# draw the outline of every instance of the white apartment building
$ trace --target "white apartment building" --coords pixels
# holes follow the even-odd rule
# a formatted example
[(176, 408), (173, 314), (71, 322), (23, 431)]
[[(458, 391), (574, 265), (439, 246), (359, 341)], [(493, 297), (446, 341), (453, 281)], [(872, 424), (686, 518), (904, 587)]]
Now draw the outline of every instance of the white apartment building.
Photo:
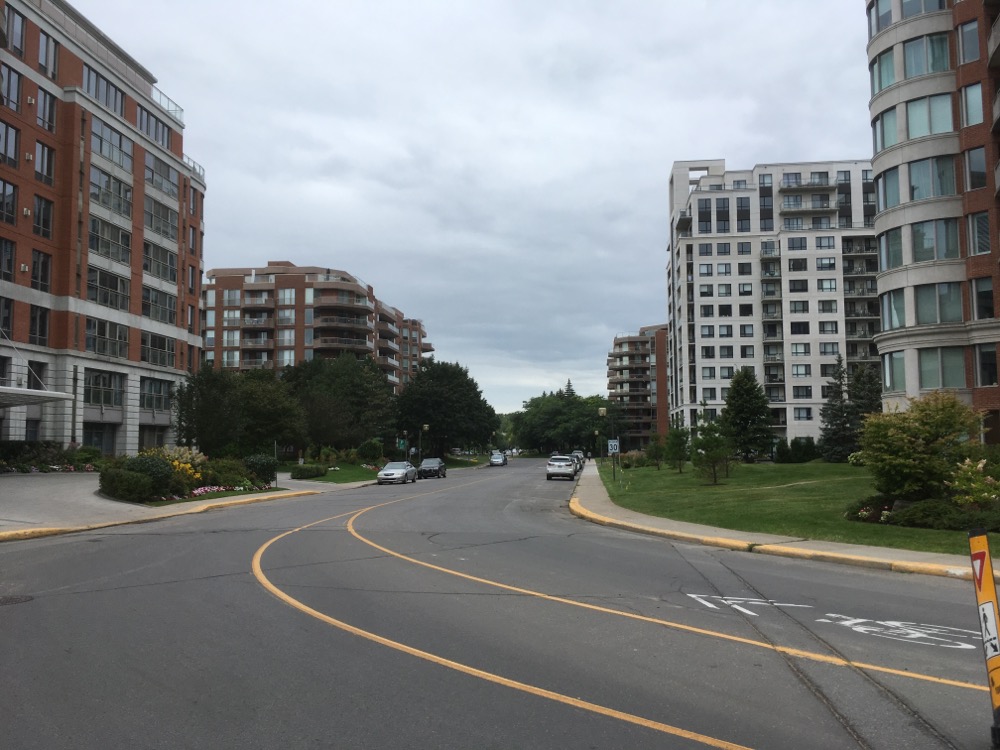
[(722, 412), (731, 377), (738, 369), (751, 368), (768, 395), (776, 438), (820, 437), (820, 414), (838, 353), (851, 372), (864, 363), (877, 368), (879, 361), (873, 339), (880, 329), (876, 284), (878, 257), (874, 226), (876, 199), (870, 161), (865, 160), (757, 165), (745, 170), (727, 170), (724, 160), (674, 162), (670, 179), (671, 234), (667, 261), (669, 338), (667, 372), (671, 420), (679, 416), (685, 425), (692, 426), (703, 402), (710, 415)]

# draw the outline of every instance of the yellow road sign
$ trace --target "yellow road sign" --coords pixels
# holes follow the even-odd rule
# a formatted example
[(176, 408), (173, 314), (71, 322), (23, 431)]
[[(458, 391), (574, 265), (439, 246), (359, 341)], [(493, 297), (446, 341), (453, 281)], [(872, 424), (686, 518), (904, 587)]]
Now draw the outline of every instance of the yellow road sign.
[(974, 530), (969, 532), (970, 554), (979, 615), (979, 624), (982, 634), (985, 660), (993, 712), (992, 738), (994, 747), (998, 746), (997, 742), (1000, 737), (1000, 635), (997, 631), (999, 606), (987, 536), (985, 530)]

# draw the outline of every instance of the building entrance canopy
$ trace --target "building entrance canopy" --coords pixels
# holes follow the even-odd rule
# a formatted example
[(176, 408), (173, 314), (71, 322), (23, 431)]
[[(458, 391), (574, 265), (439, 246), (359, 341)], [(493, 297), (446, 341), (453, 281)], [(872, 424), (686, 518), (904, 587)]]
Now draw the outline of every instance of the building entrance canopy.
[(0, 386), (0, 410), (13, 407), (37, 404), (54, 401), (73, 401), (73, 395), (56, 391), (52, 391)]

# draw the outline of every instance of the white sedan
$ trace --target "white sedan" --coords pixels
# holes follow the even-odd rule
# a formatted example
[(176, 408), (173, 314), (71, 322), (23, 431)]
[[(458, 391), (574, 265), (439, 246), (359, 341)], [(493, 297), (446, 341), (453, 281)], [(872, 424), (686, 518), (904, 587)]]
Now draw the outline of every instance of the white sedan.
[(380, 485), (387, 483), (399, 483), (416, 482), (417, 478), (417, 469), (407, 461), (388, 462), (377, 474), (377, 484)]

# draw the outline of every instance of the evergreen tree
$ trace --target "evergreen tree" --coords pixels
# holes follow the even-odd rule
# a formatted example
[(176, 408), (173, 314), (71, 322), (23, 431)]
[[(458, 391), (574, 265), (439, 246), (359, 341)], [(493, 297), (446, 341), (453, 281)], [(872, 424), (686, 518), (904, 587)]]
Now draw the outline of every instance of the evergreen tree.
[(752, 462), (757, 454), (769, 454), (773, 440), (769, 404), (765, 391), (757, 380), (753, 370), (748, 368), (737, 371), (731, 380), (725, 407), (722, 412), (720, 426), (723, 434), (730, 442), (735, 453), (741, 456), (744, 462)]
[(723, 431), (721, 421), (707, 416), (705, 403), (701, 402), (702, 409), (698, 417), (697, 429), (691, 440), (691, 461), (698, 474), (706, 479), (710, 480), (712, 484), (718, 484), (720, 477), (729, 475), (730, 457), (733, 452), (732, 446)]
[(689, 457), (690, 431), (687, 427), (683, 426), (679, 418), (675, 417), (666, 437), (664, 449), (664, 459), (672, 465), (679, 473), (683, 473), (683, 468)]
[(848, 401), (847, 382), (847, 373), (842, 356), (838, 355), (832, 376), (828, 386), (828, 393), (826, 401), (820, 411), (821, 423), (821, 453), (824, 459), (830, 462), (846, 462), (849, 455), (857, 450), (858, 428), (853, 405)]
[(866, 415), (882, 413), (882, 389), (880, 369), (863, 363), (855, 370), (849, 381), (848, 388), (848, 399), (852, 408), (857, 431), (861, 430)]

